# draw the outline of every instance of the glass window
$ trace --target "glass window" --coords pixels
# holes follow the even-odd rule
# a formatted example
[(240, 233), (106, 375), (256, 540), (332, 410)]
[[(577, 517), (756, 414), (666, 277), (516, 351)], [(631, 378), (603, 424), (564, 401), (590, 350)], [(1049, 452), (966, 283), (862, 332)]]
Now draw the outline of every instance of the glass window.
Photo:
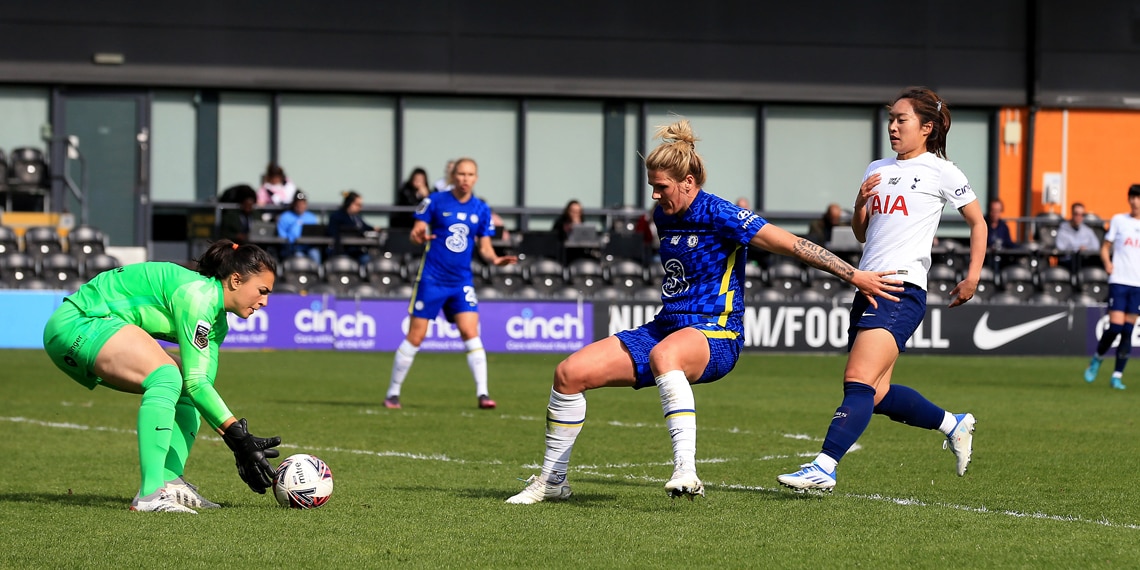
[(291, 94), (281, 96), (279, 104), (279, 162), (296, 186), (308, 193), (310, 204), (339, 207), (343, 200), (343, 191), (354, 190), (362, 195), (365, 204), (393, 205), (395, 193), (394, 157), (395, 101), (387, 97)]
[[(658, 127), (676, 122), (682, 116), (690, 121), (694, 132), (699, 139), (696, 149), (705, 161), (708, 174), (704, 189), (734, 203), (740, 197), (748, 197), (751, 204), (755, 186), (756, 138), (756, 107), (748, 105), (721, 105), (668, 103), (650, 103), (647, 107), (646, 134), (646, 155), (660, 144), (660, 140), (652, 138)], [(648, 185), (643, 182), (642, 190), (649, 193)]]
[[(261, 185), (261, 177), (270, 159), (270, 141), (271, 95), (235, 92), (221, 92), (219, 101), (218, 150), (218, 182), (219, 190), (238, 184), (247, 184), (256, 188)], [(286, 173), (292, 177), (291, 173), (286, 167)]]
[(3, 117), (3, 128), (0, 128), (0, 148), (7, 157), (14, 148), (30, 147), (39, 149), (44, 152), (46, 158), (49, 153), (47, 144), (43, 139), (43, 127), (49, 123), (50, 91), (46, 88), (24, 87), (2, 87), (0, 91), (0, 117)]
[(516, 205), (517, 173), (517, 135), (518, 103), (512, 100), (448, 98), (410, 97), (405, 100), (403, 138), (404, 178), (416, 167), (424, 168), (433, 182), (444, 176), (443, 168), (449, 160), (461, 157), (472, 157), (478, 164), (478, 179), (475, 193), (491, 206)]
[(155, 91), (151, 111), (152, 130), (151, 145), (151, 197), (153, 201), (173, 201), (190, 202), (196, 199), (196, 145), (197, 117), (195, 103), (195, 91)]
[[(875, 108), (859, 108), (773, 105), (766, 108), (764, 135), (764, 189), (763, 210), (767, 212), (792, 212), (822, 215), (829, 203), (837, 203), (845, 210), (850, 211), (862, 176), (873, 157), (873, 129), (877, 127)], [(780, 223), (787, 230), (801, 234), (806, 232), (808, 223)]]
[(526, 122), (526, 188), (525, 204), (529, 207), (564, 207), (569, 200), (576, 199), (586, 208), (602, 208), (603, 194), (604, 116), (602, 102), (532, 101), (527, 105)]

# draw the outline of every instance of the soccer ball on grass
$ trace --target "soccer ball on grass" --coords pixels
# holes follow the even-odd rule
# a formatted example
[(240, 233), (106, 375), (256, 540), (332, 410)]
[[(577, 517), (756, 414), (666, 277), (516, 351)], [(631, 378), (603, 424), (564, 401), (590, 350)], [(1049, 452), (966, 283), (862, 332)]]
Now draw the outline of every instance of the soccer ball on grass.
[(284, 459), (277, 468), (273, 487), (275, 497), (281, 506), (299, 509), (308, 509), (320, 507), (327, 502), (333, 492), (333, 477), (330, 469), (321, 459), (309, 454), (294, 454)]

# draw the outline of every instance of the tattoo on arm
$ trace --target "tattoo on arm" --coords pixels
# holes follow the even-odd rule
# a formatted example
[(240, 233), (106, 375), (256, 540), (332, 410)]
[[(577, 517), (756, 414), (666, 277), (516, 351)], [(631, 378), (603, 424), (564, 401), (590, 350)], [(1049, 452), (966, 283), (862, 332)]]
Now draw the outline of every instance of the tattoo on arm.
[(795, 257), (816, 268), (829, 272), (848, 282), (853, 278), (855, 268), (838, 257), (830, 251), (804, 238), (800, 238), (793, 246), (792, 252)]

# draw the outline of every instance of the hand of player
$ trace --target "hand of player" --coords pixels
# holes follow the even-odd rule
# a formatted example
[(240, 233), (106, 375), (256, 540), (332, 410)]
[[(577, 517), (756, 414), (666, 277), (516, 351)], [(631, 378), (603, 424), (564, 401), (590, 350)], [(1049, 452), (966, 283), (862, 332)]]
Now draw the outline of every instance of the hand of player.
[(860, 187), (854, 206), (855, 209), (861, 209), (871, 197), (877, 194), (876, 188), (881, 180), (881, 174), (876, 172), (863, 181)]
[(954, 289), (949, 292), (952, 299), (948, 307), (951, 308), (961, 305), (972, 299), (976, 291), (978, 281), (966, 279), (959, 283)]
[(247, 421), (242, 418), (225, 429), (223, 433), (223, 439), (234, 454), (237, 468), (240, 477), (253, 491), (262, 494), (273, 484), (274, 471), (266, 459), (279, 457), (279, 451), (273, 448), (281, 443), (280, 437), (262, 438), (254, 436), (248, 432)]
[(512, 255), (510, 256), (500, 256), (495, 260), (494, 265), (498, 266), (502, 266), (514, 264), (518, 262), (518, 257)]
[(875, 296), (897, 302), (898, 298), (889, 293), (903, 291), (903, 282), (896, 279), (886, 279), (887, 275), (895, 275), (897, 271), (881, 271), (877, 272), (856, 270), (851, 280), (851, 284), (857, 287), (860, 292), (867, 297), (872, 307), (878, 308)]
[(435, 236), (429, 232), (427, 226), (418, 226), (411, 231), (410, 236), (411, 241), (417, 245), (421, 245), (430, 240), (434, 239)]

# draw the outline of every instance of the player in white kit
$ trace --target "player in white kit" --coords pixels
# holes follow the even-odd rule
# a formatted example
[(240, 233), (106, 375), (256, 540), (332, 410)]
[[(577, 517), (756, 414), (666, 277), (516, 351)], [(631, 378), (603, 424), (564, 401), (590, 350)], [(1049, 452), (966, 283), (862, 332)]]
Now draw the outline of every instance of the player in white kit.
[(1100, 254), (1105, 268), (1109, 275), (1109, 297), (1108, 301), (1109, 327), (1102, 335), (1098, 343), (1096, 352), (1084, 374), (1085, 380), (1090, 383), (1095, 380), (1104, 355), (1118, 336), (1120, 340), (1117, 348), (1115, 366), (1111, 382), (1111, 388), (1123, 390), (1122, 374), (1131, 351), (1133, 331), (1140, 309), (1140, 185), (1132, 185), (1127, 192), (1131, 212), (1114, 215), (1101, 246)]
[(879, 160), (869, 164), (855, 202), (852, 226), (857, 239), (866, 243), (859, 269), (871, 271), (894, 270), (896, 278), (904, 282), (904, 291), (896, 294), (898, 302), (880, 300), (876, 309), (856, 296), (850, 315), (849, 355), (844, 375), (844, 399), (832, 418), (820, 455), (796, 472), (777, 476), (778, 483), (799, 491), (831, 491), (835, 485), (837, 464), (868, 426), (873, 413), (882, 414), (895, 421), (927, 429), (939, 429), (947, 438), (946, 444), (957, 456), (957, 474), (962, 477), (970, 460), (975, 419), (972, 414), (953, 414), (931, 403), (914, 389), (890, 383), (895, 362), (925, 315), (927, 274), (931, 261), (931, 247), (946, 201), (954, 204), (970, 227), (970, 262), (966, 276), (951, 292), (950, 308), (960, 305), (973, 298), (985, 257), (987, 230), (982, 211), (964, 174), (946, 158), (945, 145), (952, 118), (946, 105), (934, 91), (916, 87), (903, 90), (890, 107), (888, 130), (891, 147), (898, 157)]

